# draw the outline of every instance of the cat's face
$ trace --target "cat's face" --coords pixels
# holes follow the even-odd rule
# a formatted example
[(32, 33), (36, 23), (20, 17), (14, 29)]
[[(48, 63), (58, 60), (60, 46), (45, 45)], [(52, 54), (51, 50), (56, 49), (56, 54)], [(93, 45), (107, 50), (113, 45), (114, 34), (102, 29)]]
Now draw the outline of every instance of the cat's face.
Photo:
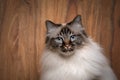
[(84, 46), (85, 42), (85, 40), (87, 37), (87, 36), (82, 26), (81, 21), (81, 16), (77, 16), (76, 18), (75, 16), (75, 19), (69, 23), (68, 23), (64, 25), (60, 24), (56, 24), (50, 21), (46, 21), (47, 32), (46, 43), (46, 48), (47, 46), (50, 50), (55, 51), (62, 55), (63, 56), (69, 56), (74, 54), (76, 48), (77, 49), (83, 46)]

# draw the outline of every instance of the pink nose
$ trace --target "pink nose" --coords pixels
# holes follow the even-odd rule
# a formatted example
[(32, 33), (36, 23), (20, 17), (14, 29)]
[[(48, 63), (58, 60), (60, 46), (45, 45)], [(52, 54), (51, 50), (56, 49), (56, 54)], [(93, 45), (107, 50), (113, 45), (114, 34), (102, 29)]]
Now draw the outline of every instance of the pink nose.
[(69, 45), (65, 45), (65, 49), (70, 49), (72, 47)]
[(69, 47), (69, 45), (64, 45), (67, 47)]

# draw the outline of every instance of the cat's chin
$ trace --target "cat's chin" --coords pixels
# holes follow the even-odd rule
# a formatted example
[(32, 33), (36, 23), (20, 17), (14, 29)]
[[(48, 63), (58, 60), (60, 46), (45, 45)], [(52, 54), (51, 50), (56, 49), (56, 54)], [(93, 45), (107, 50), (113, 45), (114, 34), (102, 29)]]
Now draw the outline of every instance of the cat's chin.
[(69, 51), (71, 52), (60, 52), (60, 55), (64, 57), (69, 57), (73, 55), (74, 55), (74, 51)]

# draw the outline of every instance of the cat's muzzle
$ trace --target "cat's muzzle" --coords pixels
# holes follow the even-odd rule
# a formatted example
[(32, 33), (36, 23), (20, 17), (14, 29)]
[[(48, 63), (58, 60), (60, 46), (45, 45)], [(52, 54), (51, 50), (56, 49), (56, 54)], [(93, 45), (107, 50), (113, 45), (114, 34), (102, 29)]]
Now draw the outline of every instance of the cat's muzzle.
[(65, 47), (61, 49), (62, 52), (60, 53), (64, 56), (70, 56), (74, 54), (74, 50), (71, 46), (67, 45), (65, 46), (63, 46)]

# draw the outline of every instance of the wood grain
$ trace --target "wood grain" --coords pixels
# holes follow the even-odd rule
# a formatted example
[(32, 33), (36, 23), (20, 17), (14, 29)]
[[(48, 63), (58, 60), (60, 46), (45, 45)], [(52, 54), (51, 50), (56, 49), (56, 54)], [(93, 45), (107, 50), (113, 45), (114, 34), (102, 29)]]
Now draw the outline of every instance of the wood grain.
[(71, 21), (77, 14), (81, 14), (82, 16), (82, 21), (87, 33), (88, 34), (97, 42), (104, 48), (105, 55), (108, 57), (112, 64), (113, 69), (120, 80), (120, 62), (119, 64), (120, 58), (120, 28), (120, 0), (0, 0), (0, 80), (39, 80), (40, 70), (40, 56), (44, 47), (45, 35), (46, 28), (45, 27), (45, 21), (49, 19), (57, 23), (63, 23)]
[(113, 3), (115, 3), (114, 8), (113, 15), (113, 19), (112, 17), (113, 21), (114, 22), (112, 22), (114, 27), (113, 28), (113, 35), (112, 39), (113, 41), (111, 46), (112, 52), (110, 53), (111, 55), (112, 66), (115, 71), (115, 72), (117, 75), (119, 80), (120, 80), (120, 61), (119, 63), (120, 59), (120, 4), (119, 6), (120, 0), (117, 0)]

